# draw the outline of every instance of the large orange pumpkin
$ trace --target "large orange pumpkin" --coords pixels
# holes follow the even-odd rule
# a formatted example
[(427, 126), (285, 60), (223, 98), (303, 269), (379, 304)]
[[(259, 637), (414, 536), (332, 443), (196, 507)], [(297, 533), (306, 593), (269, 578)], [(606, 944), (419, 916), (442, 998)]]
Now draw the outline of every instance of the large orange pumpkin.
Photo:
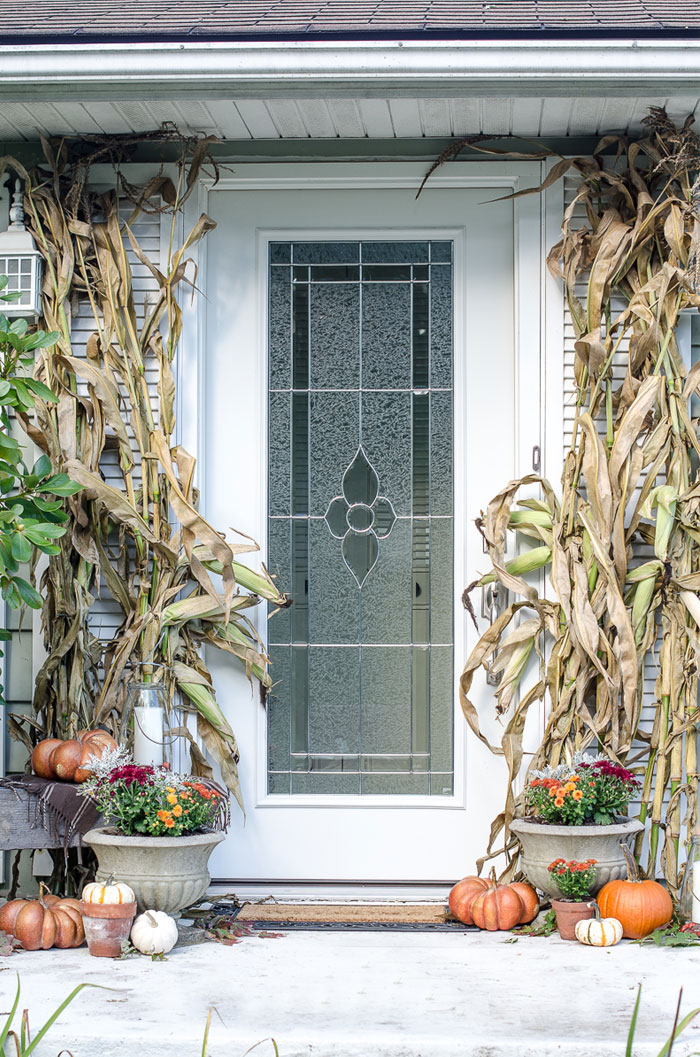
[(470, 905), (475, 895), (489, 888), (489, 880), (475, 876), (466, 876), (456, 883), (450, 892), (448, 901), (451, 914), (464, 924), (473, 925), (473, 920), (470, 910)]
[(493, 881), (487, 890), (478, 893), (473, 897), (469, 909), (474, 922), (478, 927), (489, 931), (508, 930), (513, 928), (520, 923), (525, 907), (519, 894), (509, 885), (498, 885)]
[(515, 891), (520, 897), (523, 904), (523, 912), (520, 919), (519, 924), (526, 924), (531, 922), (536, 916), (539, 910), (539, 903), (537, 895), (534, 889), (528, 884), (524, 882), (511, 882), (509, 887)]
[(628, 879), (609, 881), (596, 896), (601, 915), (605, 918), (615, 918), (622, 924), (624, 937), (632, 939), (641, 939), (670, 921), (673, 913), (673, 905), (670, 894), (662, 885), (652, 880), (640, 880), (637, 865), (627, 845), (623, 843), (622, 848), (628, 865)]
[(48, 949), (55, 947), (62, 949), (77, 947), (83, 943), (85, 936), (82, 918), (79, 908), (79, 901), (42, 894), (38, 900), (15, 899), (0, 907), (0, 929), (15, 937), (26, 950)]
[(108, 732), (98, 729), (80, 731), (76, 739), (61, 740), (57, 739), (45, 739), (37, 744), (32, 753), (31, 762), (34, 773), (44, 778), (82, 783), (90, 777), (91, 772), (86, 765), (91, 756), (101, 757), (105, 752), (117, 749), (117, 743)]

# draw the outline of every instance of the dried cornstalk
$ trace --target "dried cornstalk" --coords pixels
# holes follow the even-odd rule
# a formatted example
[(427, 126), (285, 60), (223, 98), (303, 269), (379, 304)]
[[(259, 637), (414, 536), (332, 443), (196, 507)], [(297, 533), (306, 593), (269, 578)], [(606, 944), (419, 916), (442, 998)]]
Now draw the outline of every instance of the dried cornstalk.
[[(207, 141), (187, 142), (173, 180), (161, 174), (141, 190), (120, 183), (120, 190), (97, 195), (89, 191), (89, 165), (84, 156), (74, 161), (63, 143), (58, 150), (43, 142), (47, 168), (29, 174), (26, 210), (34, 236), (46, 262), (43, 295), (44, 320), (61, 335), (55, 347), (44, 351), (35, 371), (59, 398), (56, 406), (37, 401), (36, 421), (23, 423), (29, 435), (58, 467), (82, 485), (84, 490), (67, 501), (71, 527), (41, 580), (44, 596), (43, 624), (47, 656), (36, 681), (34, 716), (23, 729), (16, 718), (13, 731), (29, 743), (38, 736), (72, 736), (79, 728), (99, 724), (117, 729), (129, 680), (164, 678), (172, 700), (177, 694), (197, 716), (197, 733), (220, 767), (224, 779), (241, 804), (235, 734), (217, 703), (201, 647), (210, 644), (230, 653), (265, 690), (271, 684), (263, 645), (245, 611), (263, 600), (279, 607), (290, 603), (265, 571), (256, 574), (237, 560), (240, 554), (258, 549), (247, 537), (231, 541), (205, 521), (198, 509), (194, 458), (173, 442), (175, 395), (173, 362), (183, 325), (177, 290), (193, 284), (195, 270), (186, 254), (215, 224), (203, 214), (179, 248), (174, 246), (177, 217), (207, 157)], [(157, 267), (139, 246), (131, 226), (141, 210), (166, 212), (172, 217), (168, 258)], [(90, 629), (89, 610), (98, 594), (107, 594), (121, 606), (123, 622), (111, 640), (102, 643)], [(139, 316), (125, 241), (155, 279), (159, 290)], [(87, 357), (73, 349), (72, 312), (79, 301), (89, 301), (95, 328), (87, 343)], [(212, 773), (198, 745), (191, 739), (192, 770), (200, 774)], [(153, 408), (146, 377), (147, 368), (157, 373), (158, 407)], [(119, 204), (126, 193), (135, 209), (128, 223), (120, 221)], [(104, 480), (105, 456), (118, 462), (118, 479)], [(104, 143), (93, 155), (103, 161)]]
[[(658, 862), (673, 892), (677, 892), (682, 871), (680, 845), (695, 828), (697, 813), (698, 652), (700, 629), (700, 497), (698, 420), (691, 417), (691, 398), (700, 394), (700, 364), (686, 370), (675, 341), (679, 312), (700, 306), (698, 267), (700, 242), (700, 144), (689, 123), (678, 130), (661, 111), (652, 111), (646, 122), (648, 135), (634, 143), (611, 135), (602, 140), (593, 159), (562, 160), (552, 169), (556, 179), (573, 166), (580, 176), (577, 194), (564, 215), (562, 240), (549, 252), (549, 269), (563, 281), (576, 332), (577, 412), (558, 499), (549, 483), (533, 475), (509, 483), (491, 502), (480, 521), (493, 569), (468, 589), (497, 579), (518, 599), (489, 627), (469, 657), (459, 683), (463, 714), (476, 735), (507, 762), (509, 790), (504, 810), (494, 821), (485, 860), (505, 850), (508, 877), (517, 869), (518, 847), (508, 828), (518, 806), (516, 787), (523, 765), (523, 732), (528, 711), (535, 702), (548, 700), (549, 712), (544, 738), (525, 770), (570, 758), (574, 751), (592, 744), (638, 772), (643, 780), (641, 819), (649, 822), (647, 871), (653, 875)], [(469, 695), (475, 675), (482, 666), (501, 674), (495, 707), (505, 726), (500, 746), (488, 743)], [(640, 725), (645, 667), (657, 670), (654, 729)], [(548, 570), (546, 598), (524, 578), (528, 572)], [(536, 684), (528, 687), (527, 660), (535, 650), (540, 669)], [(516, 499), (521, 487), (541, 485), (542, 499)], [(617, 151), (614, 167), (604, 168), (599, 152), (612, 146)], [(508, 533), (515, 533), (517, 558), (505, 560)], [(587, 222), (578, 226), (573, 211), (584, 206)], [(586, 283), (586, 302), (579, 301), (576, 287)], [(505, 848), (494, 849), (502, 833)]]

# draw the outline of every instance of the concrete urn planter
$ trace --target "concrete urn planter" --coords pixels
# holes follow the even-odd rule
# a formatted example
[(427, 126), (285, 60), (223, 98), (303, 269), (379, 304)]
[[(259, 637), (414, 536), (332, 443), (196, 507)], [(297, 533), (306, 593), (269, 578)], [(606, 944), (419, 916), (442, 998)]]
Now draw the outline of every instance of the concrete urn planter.
[(549, 864), (557, 858), (579, 861), (596, 859), (596, 880), (592, 892), (593, 896), (609, 881), (627, 877), (627, 867), (620, 845), (621, 840), (629, 842), (634, 835), (643, 830), (644, 826), (639, 820), (623, 820), (610, 825), (594, 825), (572, 826), (545, 824), (523, 819), (515, 819), (509, 828), (519, 839), (522, 849), (522, 868), (531, 884), (550, 896), (561, 898), (560, 890), (548, 871)]
[(196, 902), (206, 893), (210, 880), (208, 861), (213, 850), (226, 836), (221, 832), (211, 832), (169, 837), (124, 836), (111, 827), (101, 827), (90, 830), (82, 839), (94, 849), (98, 860), (97, 881), (106, 882), (110, 877), (126, 883), (134, 890), (139, 912), (149, 909), (160, 910), (178, 918), (180, 911)]

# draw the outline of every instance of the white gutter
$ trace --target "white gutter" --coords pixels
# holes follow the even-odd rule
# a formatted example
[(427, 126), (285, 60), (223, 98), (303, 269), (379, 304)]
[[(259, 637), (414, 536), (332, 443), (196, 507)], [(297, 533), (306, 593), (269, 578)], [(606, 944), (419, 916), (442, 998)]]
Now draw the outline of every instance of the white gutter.
[(295, 42), (91, 44), (4, 46), (0, 50), (0, 98), (10, 101), (151, 98), (187, 98), (343, 96), (435, 95), (654, 96), (676, 93), (700, 95), (700, 38), (683, 41), (609, 40), (547, 41), (487, 41)]

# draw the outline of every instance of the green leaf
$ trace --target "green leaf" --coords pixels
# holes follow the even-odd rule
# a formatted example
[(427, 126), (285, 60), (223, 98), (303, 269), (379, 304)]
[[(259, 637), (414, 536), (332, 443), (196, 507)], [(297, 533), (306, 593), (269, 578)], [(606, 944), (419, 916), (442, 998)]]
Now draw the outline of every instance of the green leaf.
[(24, 383), (28, 389), (37, 396), (48, 402), (54, 403), (58, 403), (58, 398), (44, 383), (32, 378), (27, 378)]
[(42, 599), (40, 594), (25, 580), (19, 577), (13, 577), (13, 582), (22, 601), (31, 608), (38, 609), (42, 608)]
[(82, 486), (76, 482), (71, 480), (66, 474), (61, 473), (53, 476), (48, 479), (41, 485), (37, 489), (38, 492), (47, 492), (55, 495), (66, 496), (74, 495), (82, 490)]
[(52, 468), (51, 461), (47, 454), (42, 454), (38, 460), (35, 463), (32, 469), (32, 473), (38, 477), (41, 478), (51, 474)]
[(22, 533), (16, 531), (11, 534), (11, 549), (13, 557), (19, 562), (26, 562), (30, 560), (32, 556), (32, 546)]
[(626, 1048), (625, 1057), (633, 1057), (632, 1048), (633, 1044), (637, 1018), (640, 1004), (642, 987), (639, 983), (636, 1001), (628, 1035)]

